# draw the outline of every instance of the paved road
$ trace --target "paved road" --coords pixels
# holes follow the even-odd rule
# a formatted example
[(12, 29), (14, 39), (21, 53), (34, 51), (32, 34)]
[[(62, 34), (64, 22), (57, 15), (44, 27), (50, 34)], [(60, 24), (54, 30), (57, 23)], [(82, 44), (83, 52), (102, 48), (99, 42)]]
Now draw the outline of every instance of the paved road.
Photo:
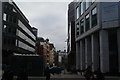
[[(70, 74), (63, 74), (59, 75), (52, 75), (50, 80), (85, 80), (85, 78), (84, 77), (80, 75)], [(45, 77), (29, 77), (29, 80), (45, 80)], [(120, 77), (114, 77), (110, 76), (112, 77), (105, 77), (106, 79), (104, 80), (120, 80)]]

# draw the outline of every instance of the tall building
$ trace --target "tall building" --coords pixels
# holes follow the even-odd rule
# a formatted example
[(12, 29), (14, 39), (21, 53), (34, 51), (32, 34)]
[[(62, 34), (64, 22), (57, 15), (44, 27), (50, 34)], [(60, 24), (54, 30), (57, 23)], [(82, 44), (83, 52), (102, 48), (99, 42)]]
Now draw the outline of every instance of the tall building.
[(3, 62), (4, 64), (4, 59), (6, 64), (7, 58), (9, 55), (20, 54), (35, 54), (35, 50), (36, 36), (32, 30), (31, 26), (29, 25), (29, 21), (27, 19), (21, 11), (13, 1), (8, 1), (10, 2), (0, 2), (2, 10), (0, 10), (0, 15), (2, 15), (2, 18), (1, 17), (2, 21), (0, 21), (1, 24), (0, 24), (2, 28), (2, 50)]
[(75, 16), (76, 20), (75, 21), (75, 27), (76, 45), (76, 68), (82, 70), (88, 67), (88, 66), (92, 66), (92, 70), (95, 71), (98, 69), (99, 69), (104, 73), (108, 73), (106, 72), (112, 73), (116, 73), (120, 72), (120, 35), (119, 37), (120, 31), (120, 26), (119, 22), (120, 18), (120, 2), (94, 2), (95, 0), (92, 2), (78, 2), (75, 6)]
[(68, 34), (67, 47), (68, 58), (68, 62), (69, 66), (68, 64), (68, 70), (72, 70), (71, 69), (75, 68), (76, 62), (76, 50), (75, 37), (75, 2), (71, 2), (68, 6)]
[[(2, 40), (0, 39), (0, 65), (2, 64)], [(2, 14), (0, 14), (0, 26), (2, 26)], [(0, 79), (2, 79), (2, 66), (0, 66), (0, 75), (1, 76)], [(2, 13), (2, 4), (0, 0), (0, 13)], [(0, 37), (1, 39), (2, 37), (2, 27), (0, 27)]]

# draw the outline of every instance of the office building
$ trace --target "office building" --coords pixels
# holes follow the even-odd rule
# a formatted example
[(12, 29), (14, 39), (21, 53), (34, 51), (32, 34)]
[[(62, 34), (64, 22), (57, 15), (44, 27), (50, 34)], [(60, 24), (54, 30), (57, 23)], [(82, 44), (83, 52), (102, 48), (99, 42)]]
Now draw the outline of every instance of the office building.
[(97, 71), (95, 70), (99, 69), (104, 73), (116, 73), (120, 72), (120, 35), (119, 37), (120, 31), (120, 2), (94, 2), (95, 0), (92, 2), (86, 2), (80, 1), (82, 2), (77, 2), (75, 6), (75, 19), (76, 17), (75, 23), (75, 27), (76, 45), (76, 68), (79, 69), (83, 70), (90, 66), (92, 67), (92, 71)]
[(72, 71), (70, 70), (74, 68), (75, 68), (76, 62), (76, 50), (75, 37), (75, 2), (71, 2), (68, 6), (68, 33), (67, 46), (68, 60), (68, 65), (69, 63), (68, 67), (68, 70)]
[(36, 36), (34, 32), (33, 33), (32, 28), (29, 24), (29, 21), (27, 19), (18, 7), (13, 1), (8, 1), (10, 2), (0, 2), (2, 10), (0, 10), (1, 11), (3, 12), (0, 12), (0, 15), (2, 15), (0, 19), (2, 19), (1, 23), (0, 21), (1, 24), (0, 24), (2, 28), (2, 49), (3, 63), (6, 63), (7, 59), (10, 56), (8, 55), (21, 54), (35, 54), (35, 50)]

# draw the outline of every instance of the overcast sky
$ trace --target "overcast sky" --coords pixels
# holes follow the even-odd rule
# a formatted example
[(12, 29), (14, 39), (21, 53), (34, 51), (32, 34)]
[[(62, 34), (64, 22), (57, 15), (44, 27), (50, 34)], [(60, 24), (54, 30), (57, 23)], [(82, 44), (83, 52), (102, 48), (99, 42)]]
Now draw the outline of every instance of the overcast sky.
[(17, 2), (14, 0), (20, 9), (27, 18), (29, 21), (31, 26), (38, 28), (38, 36), (40, 37), (44, 37), (44, 39), (48, 38), (49, 39), (51, 43), (53, 43), (57, 50), (64, 50), (66, 48), (66, 44), (65, 40), (67, 39), (67, 12), (68, 4), (71, 2)]

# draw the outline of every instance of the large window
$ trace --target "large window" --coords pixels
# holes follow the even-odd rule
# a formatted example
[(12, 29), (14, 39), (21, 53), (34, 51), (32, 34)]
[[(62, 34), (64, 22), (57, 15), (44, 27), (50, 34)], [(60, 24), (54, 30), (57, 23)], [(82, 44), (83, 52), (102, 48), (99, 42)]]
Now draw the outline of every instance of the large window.
[(77, 23), (76, 28), (76, 36), (79, 36), (79, 23)]
[(6, 21), (6, 15), (7, 17), (6, 13), (4, 13), (3, 18), (4, 21)]
[(76, 18), (78, 19), (79, 17), (79, 7), (76, 8), (77, 14)]
[(85, 29), (86, 31), (90, 29), (90, 17), (88, 13), (85, 18), (86, 22), (86, 26), (85, 24), (86, 28)]
[(81, 34), (84, 33), (84, 22), (83, 18), (80, 22), (80, 28)]
[(22, 48), (26, 50), (28, 50), (34, 52), (35, 50), (35, 49), (31, 47), (20, 41), (18, 41), (18, 47)]
[(86, 8), (87, 10), (90, 5), (90, 0), (86, 0)]
[(20, 23), (18, 23), (19, 27), (20, 27), (30, 36), (35, 40), (36, 37), (35, 36), (23, 23), (19, 20), (18, 22)]
[(35, 42), (33, 41), (24, 34), (19, 30), (17, 30), (17, 34), (18, 36), (26, 41), (32, 45), (35, 46)]
[(82, 1), (80, 5), (81, 6), (81, 10), (80, 8), (81, 11), (79, 12), (81, 12), (81, 16), (84, 12), (84, 2)]
[(97, 8), (95, 7), (92, 11), (92, 27), (96, 26), (97, 24)]

